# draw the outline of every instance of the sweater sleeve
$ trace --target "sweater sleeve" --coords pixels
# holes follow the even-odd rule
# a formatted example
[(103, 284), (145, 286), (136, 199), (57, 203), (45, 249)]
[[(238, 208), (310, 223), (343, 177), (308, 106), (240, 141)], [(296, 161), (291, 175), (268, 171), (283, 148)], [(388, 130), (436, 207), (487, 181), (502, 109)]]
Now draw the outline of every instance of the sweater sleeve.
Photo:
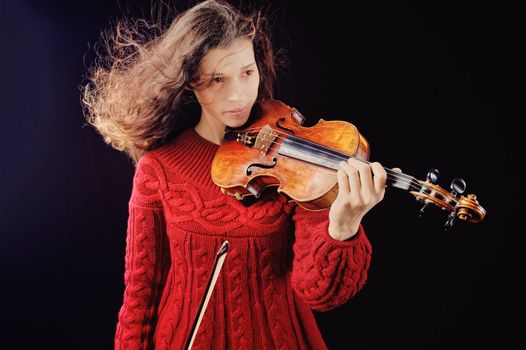
[(293, 245), (294, 258), (293, 258), (291, 279), (292, 287), (298, 296), (303, 300), (313, 309), (319, 311), (326, 311), (342, 305), (362, 288), (366, 280), (371, 257), (372, 249), (361, 224), (357, 234), (347, 241), (339, 241), (332, 238), (328, 232), (329, 220), (329, 209), (316, 212), (308, 211), (296, 205), (293, 219), (295, 226), (295, 241)]
[(119, 312), (115, 336), (115, 349), (123, 350), (138, 349), (148, 349), (152, 347), (153, 335), (161, 291), (166, 280), (166, 276), (169, 265), (169, 255), (160, 189), (161, 185), (159, 178), (160, 169), (154, 160), (146, 155), (138, 162), (133, 181), (133, 187), (129, 205), (129, 214), (127, 227), (124, 282), (125, 286), (123, 302)]

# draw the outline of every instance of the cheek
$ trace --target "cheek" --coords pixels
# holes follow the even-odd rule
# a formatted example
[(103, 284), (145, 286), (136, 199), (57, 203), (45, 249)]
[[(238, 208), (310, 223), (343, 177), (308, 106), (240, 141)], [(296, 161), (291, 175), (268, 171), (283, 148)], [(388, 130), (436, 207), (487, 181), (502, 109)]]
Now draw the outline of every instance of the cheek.
[(205, 90), (198, 91), (194, 91), (194, 93), (200, 105), (209, 105), (213, 103), (216, 97), (214, 93), (211, 89), (203, 89)]
[(259, 73), (258, 75), (253, 78), (255, 79), (251, 79), (251, 81), (249, 89), (251, 93), (251, 95), (256, 95), (253, 97), (257, 97), (257, 95), (259, 88), (260, 80)]

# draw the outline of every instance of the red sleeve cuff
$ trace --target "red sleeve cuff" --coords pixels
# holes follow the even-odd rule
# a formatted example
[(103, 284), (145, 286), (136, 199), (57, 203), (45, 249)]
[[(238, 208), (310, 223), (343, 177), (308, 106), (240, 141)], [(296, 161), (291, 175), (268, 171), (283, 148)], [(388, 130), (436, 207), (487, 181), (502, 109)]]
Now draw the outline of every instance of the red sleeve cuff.
[(365, 237), (365, 232), (362, 225), (360, 223), (357, 233), (349, 239), (342, 241), (334, 239), (329, 233), (328, 228), (328, 223), (329, 222), (325, 223), (324, 224), (325, 241), (329, 244), (334, 246), (347, 247), (352, 247), (363, 240)]

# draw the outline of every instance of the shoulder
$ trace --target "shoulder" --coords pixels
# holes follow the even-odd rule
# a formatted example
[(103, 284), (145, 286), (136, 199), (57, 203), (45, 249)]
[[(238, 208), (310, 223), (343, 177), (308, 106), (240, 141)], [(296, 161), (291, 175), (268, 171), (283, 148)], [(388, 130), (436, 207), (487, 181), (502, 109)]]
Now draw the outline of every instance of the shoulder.
[(163, 165), (164, 165), (172, 158), (188, 152), (188, 145), (190, 138), (191, 140), (192, 129), (187, 129), (177, 136), (167, 141), (154, 149), (150, 150), (143, 155), (143, 158), (146, 158), (146, 161), (156, 161)]
[(130, 200), (130, 203), (144, 207), (151, 207), (149, 208), (162, 207), (160, 194), (166, 183), (162, 174), (164, 173), (162, 168), (159, 163), (151, 153), (147, 151), (139, 160), (136, 166), (133, 182), (132, 192)]
[(147, 174), (161, 180), (166, 179), (169, 174), (172, 174), (177, 172), (178, 165), (185, 161), (188, 156), (191, 152), (189, 145), (192, 137), (191, 129), (187, 129), (176, 137), (153, 149), (146, 152), (139, 160), (136, 165), (136, 175)]
[(143, 171), (150, 168), (154, 168), (157, 170), (161, 170), (164, 166), (167, 159), (169, 159), (171, 154), (175, 152), (180, 151), (178, 145), (180, 143), (179, 139), (181, 135), (180, 136), (172, 139), (159, 146), (144, 153), (135, 165), (136, 169), (136, 172)]
[(159, 206), (160, 194), (168, 190), (168, 185), (169, 177), (173, 182), (173, 178), (178, 172), (178, 168), (177, 164), (181, 164), (181, 159), (184, 155), (190, 153), (187, 146), (189, 137), (191, 137), (191, 132), (186, 130), (177, 137), (154, 149), (148, 151), (137, 161), (133, 182), (133, 187), (132, 200), (139, 203), (155, 201)]
[(146, 152), (139, 160), (136, 165), (136, 176), (147, 174), (159, 179), (166, 177), (166, 173), (169, 173), (171, 168), (173, 167), (173, 159), (177, 158), (177, 155), (185, 152), (184, 142), (185, 136), (188, 132), (186, 129), (183, 133), (159, 146)]

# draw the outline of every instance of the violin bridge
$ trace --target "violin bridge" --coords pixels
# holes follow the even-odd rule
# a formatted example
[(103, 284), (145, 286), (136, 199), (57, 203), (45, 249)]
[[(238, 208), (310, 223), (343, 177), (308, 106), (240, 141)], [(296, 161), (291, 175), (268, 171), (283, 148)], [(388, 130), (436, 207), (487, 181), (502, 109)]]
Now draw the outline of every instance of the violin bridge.
[(254, 148), (258, 149), (260, 150), (262, 154), (266, 154), (274, 142), (278, 135), (272, 128), (271, 126), (267, 124), (260, 130), (257, 136), (255, 141)]

